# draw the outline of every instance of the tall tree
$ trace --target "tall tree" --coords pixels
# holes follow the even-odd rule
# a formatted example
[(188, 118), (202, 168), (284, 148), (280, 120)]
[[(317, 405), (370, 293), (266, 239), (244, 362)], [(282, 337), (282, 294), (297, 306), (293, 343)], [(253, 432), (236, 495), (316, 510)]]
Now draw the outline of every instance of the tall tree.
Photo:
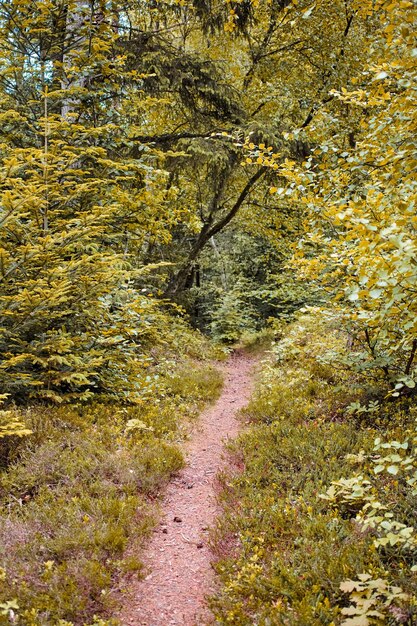
[(121, 16), (116, 6), (76, 0), (39, 1), (18, 0), (0, 3), (0, 35), (2, 55), (0, 61), (1, 143), (0, 268), (1, 294), (0, 376), (3, 390), (16, 396), (30, 392), (39, 398), (88, 397), (95, 389), (134, 394), (140, 387), (141, 350), (138, 345), (149, 331), (145, 316), (159, 316), (150, 301), (133, 290), (136, 272), (140, 271), (139, 252), (147, 241), (165, 241), (177, 216), (167, 204), (166, 174), (156, 166), (156, 157), (147, 148), (132, 156), (131, 128), (143, 118), (143, 103), (138, 104), (143, 76), (128, 67), (115, 20)]
[[(381, 1), (375, 4), (367, 2), (353, 4), (358, 18), (375, 26), (369, 44), (369, 58), (361, 73), (352, 78), (350, 83), (332, 90), (330, 94), (335, 102), (332, 118), (333, 128), (341, 128), (346, 122), (344, 111), (349, 111), (349, 118), (362, 121), (351, 141), (349, 123), (344, 134), (325, 135), (325, 123), (330, 117), (323, 113), (311, 135), (317, 142), (317, 149), (301, 168), (291, 162), (283, 173), (288, 178), (293, 202), (304, 203), (308, 211), (308, 235), (299, 247), (298, 264), (303, 263), (306, 276), (318, 278), (324, 282), (350, 326), (353, 339), (352, 366), (383, 377), (389, 382), (395, 395), (416, 388), (417, 327), (416, 322), (416, 229), (415, 206), (417, 198), (415, 174), (416, 154), (415, 130), (416, 124), (416, 102), (415, 83), (417, 75), (415, 25), (417, 16), (415, 3), (406, 1), (398, 3)], [(307, 249), (315, 249), (314, 259)]]
[[(318, 122), (323, 111), (328, 112), (327, 129), (344, 135), (353, 143), (360, 119), (345, 106), (343, 123), (335, 127), (336, 116), (330, 117), (342, 107), (330, 91), (348, 84), (351, 78), (359, 74), (367, 53), (366, 40), (374, 25), (357, 12), (355, 3), (350, 0), (314, 3), (307, 1), (215, 4), (209, 9), (203, 5), (196, 7), (191, 3), (168, 17), (166, 5), (159, 5), (160, 17), (157, 23), (166, 25), (156, 33), (148, 33), (145, 44), (139, 34), (138, 58), (145, 58), (152, 77), (144, 85), (163, 99), (156, 114), (147, 118), (147, 132), (138, 136), (138, 140), (158, 146), (165, 151), (176, 150), (184, 153), (182, 157), (172, 158), (167, 165), (172, 173), (171, 181), (179, 190), (179, 197), (189, 211), (188, 228), (185, 221), (175, 236), (179, 243), (176, 253), (173, 247), (165, 253), (177, 264), (177, 271), (170, 279), (167, 289), (169, 295), (176, 295), (192, 283), (193, 269), (202, 250), (214, 235), (225, 229), (242, 209), (258, 212), (260, 203), (266, 212), (277, 203), (266, 192), (271, 184), (270, 171), (263, 166), (263, 154), (268, 147), (276, 170), (287, 157), (303, 160), (314, 146), (307, 137), (306, 130)], [(248, 165), (242, 155), (242, 148), (249, 145), (262, 147)], [(211, 17), (204, 18), (205, 10)]]

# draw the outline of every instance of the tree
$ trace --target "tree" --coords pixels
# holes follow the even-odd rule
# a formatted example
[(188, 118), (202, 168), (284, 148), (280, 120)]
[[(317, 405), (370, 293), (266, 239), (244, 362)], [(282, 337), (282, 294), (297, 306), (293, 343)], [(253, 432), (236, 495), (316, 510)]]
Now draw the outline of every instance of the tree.
[[(191, 213), (174, 234), (178, 247), (171, 246), (162, 253), (176, 264), (177, 270), (170, 279), (165, 293), (175, 298), (193, 284), (196, 261), (210, 240), (230, 224), (242, 210), (259, 214), (259, 204), (275, 212), (276, 199), (267, 196), (272, 174), (261, 158), (266, 148), (270, 148), (275, 171), (287, 157), (302, 162), (314, 146), (305, 131), (317, 122), (323, 109), (328, 112), (327, 125), (334, 111), (331, 131), (340, 133), (353, 143), (359, 120), (329, 92), (339, 88), (360, 72), (367, 53), (366, 40), (374, 25), (357, 14), (355, 2), (288, 2), (232, 3), (228, 9), (221, 4), (210, 7), (211, 21), (202, 17), (206, 8), (188, 4), (165, 22), (165, 31), (150, 35), (143, 55), (149, 62), (148, 70), (155, 74), (148, 83), (165, 102), (158, 108), (158, 115), (149, 115), (147, 132), (137, 136), (140, 141), (148, 142), (166, 151), (174, 149), (184, 154), (168, 160), (167, 166), (171, 173), (171, 181), (178, 189), (178, 199)], [(249, 146), (263, 146), (247, 164), (243, 156), (243, 149)], [(334, 123), (341, 107), (344, 115), (336, 129)], [(160, 12), (166, 16), (166, 5), (160, 5)], [(157, 46), (163, 59), (154, 55)]]
[[(416, 189), (415, 176), (416, 150), (414, 132), (416, 121), (416, 97), (414, 87), (417, 69), (413, 26), (417, 17), (415, 4), (407, 1), (395, 3), (381, 1), (375, 5), (367, 2), (356, 5), (357, 14), (362, 19), (378, 25), (370, 42), (370, 58), (362, 73), (330, 94), (340, 106), (334, 124), (341, 125), (343, 108), (348, 109), (353, 117), (361, 121), (353, 142), (341, 140), (340, 136), (326, 137), (322, 134), (320, 144), (300, 169), (292, 162), (282, 172), (288, 179), (293, 200), (304, 203), (308, 210), (308, 225), (309, 235), (299, 247), (298, 255), (303, 259), (305, 275), (319, 277), (327, 286), (349, 324), (356, 343), (350, 361), (358, 368), (382, 374), (392, 387), (394, 395), (415, 387), (415, 359), (417, 348), (416, 303), (416, 224), (415, 215)], [(316, 254), (312, 259), (307, 251), (313, 244)], [(316, 125), (324, 127), (325, 115)]]
[(143, 78), (137, 70), (128, 69), (117, 26), (122, 11), (115, 3), (110, 7), (82, 1), (14, 0), (0, 5), (0, 35), (2, 54), (0, 62), (1, 140), (0, 272), (2, 295), (0, 313), (0, 376), (4, 391), (16, 397), (28, 395), (60, 401), (64, 396), (87, 398), (96, 390), (134, 396), (143, 386), (141, 363), (147, 358), (142, 347), (148, 336), (155, 338), (163, 316), (152, 301), (134, 289), (135, 278), (143, 271), (138, 253), (148, 241), (166, 241), (178, 216), (167, 203), (166, 174), (158, 168), (155, 154), (145, 148), (132, 157), (132, 128), (143, 116), (143, 101), (138, 102)]

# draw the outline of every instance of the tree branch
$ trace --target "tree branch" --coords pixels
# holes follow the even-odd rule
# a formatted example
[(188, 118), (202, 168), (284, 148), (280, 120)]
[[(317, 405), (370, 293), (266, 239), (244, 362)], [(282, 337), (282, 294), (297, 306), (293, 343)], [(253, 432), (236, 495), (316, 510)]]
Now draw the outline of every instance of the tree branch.
[(233, 206), (227, 214), (216, 224), (208, 231), (207, 236), (207, 240), (212, 237), (218, 233), (227, 225), (228, 225), (238, 212), (252, 188), (259, 179), (267, 172), (268, 168), (265, 166), (263, 166), (251, 177), (240, 194), (238, 198)]
[(406, 365), (405, 371), (405, 375), (409, 375), (411, 370), (412, 365), (416, 354), (417, 348), (417, 339), (414, 339), (412, 343), (411, 351)]
[(203, 248), (210, 240), (213, 236), (217, 234), (227, 226), (237, 214), (252, 189), (256, 183), (268, 170), (267, 166), (263, 166), (249, 179), (230, 210), (218, 222), (211, 226), (209, 223), (204, 224), (195, 243), (190, 252), (187, 260), (170, 282), (165, 293), (166, 297), (173, 296), (184, 289), (195, 262)]
[[(347, 21), (345, 29), (342, 36), (342, 42), (340, 50), (336, 60), (334, 64), (328, 74), (323, 85), (322, 89), (327, 88), (332, 75), (336, 71), (341, 60), (344, 57), (346, 40), (353, 22), (354, 15), (353, 13), (349, 16), (347, 16)], [(306, 118), (300, 127), (302, 129), (306, 128), (310, 124), (313, 119), (315, 114), (319, 109), (320, 107), (329, 102), (335, 97), (333, 95), (328, 96), (313, 105), (308, 114)]]
[[(209, 138), (215, 140), (224, 139), (224, 136), (216, 136), (216, 130), (204, 133), (194, 133), (190, 132), (174, 133), (166, 133), (159, 135), (139, 135), (129, 139), (129, 140), (146, 144), (150, 143), (161, 144), (174, 143), (179, 140), (184, 139)], [(231, 129), (227, 130), (217, 131), (218, 132), (225, 132), (229, 133), (234, 131)]]

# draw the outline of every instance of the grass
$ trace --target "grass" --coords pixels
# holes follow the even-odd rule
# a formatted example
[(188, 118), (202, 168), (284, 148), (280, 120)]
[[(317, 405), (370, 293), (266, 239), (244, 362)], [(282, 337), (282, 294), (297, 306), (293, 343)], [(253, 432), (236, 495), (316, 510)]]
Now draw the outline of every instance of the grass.
[(130, 543), (144, 542), (156, 522), (158, 496), (170, 477), (183, 466), (183, 458), (178, 445), (184, 433), (186, 420), (195, 418), (202, 406), (219, 395), (222, 384), (221, 374), (209, 362), (197, 361), (192, 351), (192, 356), (156, 358), (152, 374), (156, 378), (155, 393), (136, 406), (97, 402), (89, 405), (39, 406), (11, 410), (33, 431), (32, 435), (22, 438), (7, 437), (2, 439), (0, 485), (0, 623), (39, 626), (98, 624), (114, 624), (110, 616), (117, 606), (121, 579), (124, 574), (141, 575), (142, 563), (125, 550)]
[[(334, 363), (327, 363), (325, 355), (338, 350), (343, 352), (346, 341), (342, 333), (317, 319), (305, 317), (288, 328), (281, 342), (275, 345), (264, 365), (257, 391), (243, 415), (250, 425), (232, 447), (236, 468), (223, 478), (222, 496), (224, 512), (214, 537), (220, 586), (219, 592), (211, 598), (211, 606), (219, 625), (256, 626), (366, 626), (388, 624), (416, 624), (416, 574), (411, 571), (416, 552), (401, 549), (401, 544), (380, 549), (375, 546), (375, 540), (380, 534), (360, 524), (355, 517), (367, 501), (351, 489), (345, 500), (340, 496), (331, 501), (322, 498), (333, 481), (360, 475), (368, 476), (372, 486), (370, 499), (392, 508), (396, 517), (409, 526), (415, 518), (415, 505), (404, 479), (386, 474), (374, 475), (372, 468), (374, 437), (399, 438), (415, 423), (416, 406), (397, 403), (382, 405), (379, 414), (351, 415), (345, 409), (354, 401), (367, 402), (378, 395), (382, 398), (386, 391)], [(359, 589), (356, 596), (340, 588), (347, 581), (357, 581), (362, 574), (369, 576), (376, 589)], [(401, 587), (406, 596), (390, 598), (391, 586)], [(371, 600), (370, 608), (364, 608), (363, 599)], [(381, 617), (370, 614), (374, 609)]]

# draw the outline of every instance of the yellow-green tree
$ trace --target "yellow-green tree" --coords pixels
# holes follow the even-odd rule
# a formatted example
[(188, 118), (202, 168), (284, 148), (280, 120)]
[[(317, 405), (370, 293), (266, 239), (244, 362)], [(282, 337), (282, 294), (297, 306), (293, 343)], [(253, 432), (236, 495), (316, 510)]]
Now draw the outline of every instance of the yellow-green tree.
[[(245, 136), (249, 147), (260, 146), (261, 152), (269, 148), (275, 173), (287, 157), (300, 162), (308, 156), (318, 138), (311, 142), (306, 132), (312, 126), (316, 132), (321, 113), (325, 111), (329, 114), (321, 130), (340, 134), (353, 144), (359, 121), (358, 117), (338, 102), (330, 92), (343, 86), (360, 73), (368, 54), (367, 41), (376, 24), (357, 13), (355, 3), (347, 1), (313, 3), (307, 0), (297, 1), (219, 3), (185, 3), (165, 25), (169, 34), (163, 31), (149, 38), (146, 49), (147, 69), (153, 74), (148, 83), (162, 99), (157, 110), (148, 116), (145, 130), (138, 136), (141, 141), (157, 144), (164, 151), (174, 148), (184, 154), (169, 161), (172, 182), (179, 190), (178, 200), (191, 209), (191, 215), (174, 234), (178, 247), (170, 246), (167, 255), (180, 266), (166, 290), (172, 296), (192, 284), (200, 253), (207, 244), (240, 216), (257, 233), (270, 233), (271, 242), (280, 238), (292, 206), (287, 196), (273, 196), (268, 192), (271, 185), (282, 187), (274, 181), (259, 152), (243, 157), (242, 150)], [(167, 5), (160, 4), (155, 11), (162, 25)], [(298, 218), (299, 212), (296, 206), (293, 214)], [(158, 44), (159, 56), (154, 52)]]
[(140, 250), (150, 242), (166, 241), (178, 215), (169, 207), (165, 173), (158, 168), (156, 155), (132, 142), (132, 135), (144, 116), (142, 92), (143, 75), (128, 66), (120, 22), (124, 19), (121, 5), (75, 0), (15, 0), (0, 3), (0, 64), (1, 140), (0, 270), (1, 292), (0, 321), (0, 377), (3, 391), (17, 397), (30, 393), (38, 398), (87, 397), (95, 390), (128, 395), (141, 390), (140, 367), (145, 355), (141, 346), (157, 329), (161, 316), (152, 300), (134, 290), (141, 267)]
[[(353, 141), (341, 141), (341, 134), (325, 138), (325, 127), (329, 112), (322, 112), (310, 137), (318, 142), (315, 150), (300, 168), (292, 161), (280, 169), (288, 184), (287, 188), (292, 201), (304, 204), (308, 211), (307, 236), (299, 246), (299, 255), (304, 261), (305, 277), (321, 280), (326, 283), (334, 299), (349, 323), (356, 343), (351, 359), (357, 368), (378, 371), (389, 381), (396, 395), (406, 388), (415, 388), (415, 359), (417, 348), (416, 302), (416, 182), (415, 171), (417, 156), (415, 137), (416, 121), (416, 104), (417, 52), (414, 28), (417, 17), (416, 4), (408, 1), (392, 2), (382, 1), (374, 3), (368, 2), (355, 3), (353, 7), (360, 19), (373, 22), (377, 26), (369, 43), (369, 60), (360, 73), (343, 86), (330, 90), (328, 95), (338, 103), (339, 112), (335, 117), (335, 125), (342, 125), (341, 111), (346, 110), (360, 122)], [(314, 258), (308, 251), (315, 250)]]

